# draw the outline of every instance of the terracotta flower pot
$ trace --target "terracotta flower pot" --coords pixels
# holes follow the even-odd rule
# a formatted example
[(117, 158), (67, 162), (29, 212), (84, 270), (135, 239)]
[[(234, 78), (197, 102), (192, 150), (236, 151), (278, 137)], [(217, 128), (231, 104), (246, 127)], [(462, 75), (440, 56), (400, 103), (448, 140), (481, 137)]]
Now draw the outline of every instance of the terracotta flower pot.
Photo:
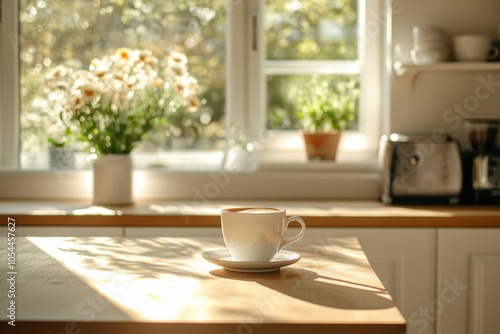
[(341, 135), (341, 132), (315, 133), (310, 133), (302, 132), (305, 144), (308, 158), (310, 160), (316, 159), (327, 160), (335, 160), (340, 139)]

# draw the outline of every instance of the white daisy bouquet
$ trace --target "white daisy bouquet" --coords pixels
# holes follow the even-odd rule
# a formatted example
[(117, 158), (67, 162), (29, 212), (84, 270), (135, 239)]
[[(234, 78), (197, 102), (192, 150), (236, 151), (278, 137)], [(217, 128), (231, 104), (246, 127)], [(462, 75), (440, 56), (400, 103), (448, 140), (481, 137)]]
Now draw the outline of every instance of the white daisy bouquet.
[(158, 124), (168, 124), (168, 119), (173, 113), (187, 111), (192, 114), (200, 108), (197, 81), (187, 72), (187, 58), (183, 53), (173, 52), (161, 61), (148, 50), (134, 50), (126, 48), (120, 48), (113, 54), (92, 60), (88, 70), (79, 70), (65, 76), (73, 79), (65, 83), (66, 99), (59, 118), (70, 128), (76, 124), (79, 130), (78, 139), (89, 143), (96, 154), (129, 154), (142, 138)]

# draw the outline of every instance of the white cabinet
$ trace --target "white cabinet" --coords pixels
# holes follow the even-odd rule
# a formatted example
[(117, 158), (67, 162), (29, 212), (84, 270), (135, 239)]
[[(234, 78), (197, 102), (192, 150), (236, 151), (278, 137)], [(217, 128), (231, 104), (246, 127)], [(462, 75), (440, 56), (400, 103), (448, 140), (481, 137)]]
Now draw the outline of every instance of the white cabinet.
[(433, 304), (438, 314), (437, 334), (498, 334), (500, 330), (500, 229), (439, 229), (438, 234), (438, 272), (437, 299)]

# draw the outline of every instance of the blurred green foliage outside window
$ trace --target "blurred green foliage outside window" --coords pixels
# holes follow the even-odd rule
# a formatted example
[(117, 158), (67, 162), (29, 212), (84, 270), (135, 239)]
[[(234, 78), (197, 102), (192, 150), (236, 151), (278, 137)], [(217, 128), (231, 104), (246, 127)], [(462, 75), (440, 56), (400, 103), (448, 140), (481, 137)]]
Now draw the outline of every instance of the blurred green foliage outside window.
[[(223, 150), (225, 135), (225, 89), (226, 85), (225, 60), (226, 49), (225, 40), (228, 29), (226, 20), (231, 1), (223, 0), (19, 0), (20, 118), (21, 153), (34, 153), (48, 150), (48, 136), (58, 131), (58, 111), (51, 108), (43, 82), (51, 70), (59, 64), (72, 65), (87, 68), (92, 59), (111, 52), (120, 47), (151, 50), (157, 56), (173, 50), (185, 53), (189, 59), (190, 73), (198, 80), (204, 105), (201, 111), (200, 132), (190, 132), (183, 128), (183, 115), (152, 134), (142, 148), (145, 152), (152, 147), (162, 150), (188, 149), (207, 150)], [(266, 61), (358, 60), (358, 0), (264, 0)], [(309, 82), (312, 76), (290, 75), (268, 75), (267, 80), (267, 128), (277, 130), (295, 130), (300, 128), (294, 108), (294, 96), (290, 92)], [(359, 80), (359, 76), (344, 77), (330, 74), (325, 80)], [(242, 0), (232, 5), (245, 5)]]

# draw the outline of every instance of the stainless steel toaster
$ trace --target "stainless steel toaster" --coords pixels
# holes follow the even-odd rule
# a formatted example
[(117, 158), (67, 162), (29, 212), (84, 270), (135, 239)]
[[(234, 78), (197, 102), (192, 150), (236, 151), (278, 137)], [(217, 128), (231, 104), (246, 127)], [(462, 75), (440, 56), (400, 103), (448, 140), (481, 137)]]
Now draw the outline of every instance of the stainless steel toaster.
[(382, 175), (382, 201), (386, 203), (401, 204), (458, 204), (462, 186), (462, 169), (460, 148), (458, 142), (447, 136), (440, 137), (438, 141), (429, 136), (410, 136), (398, 134), (393, 134), (381, 137), (379, 152), (379, 163)]

